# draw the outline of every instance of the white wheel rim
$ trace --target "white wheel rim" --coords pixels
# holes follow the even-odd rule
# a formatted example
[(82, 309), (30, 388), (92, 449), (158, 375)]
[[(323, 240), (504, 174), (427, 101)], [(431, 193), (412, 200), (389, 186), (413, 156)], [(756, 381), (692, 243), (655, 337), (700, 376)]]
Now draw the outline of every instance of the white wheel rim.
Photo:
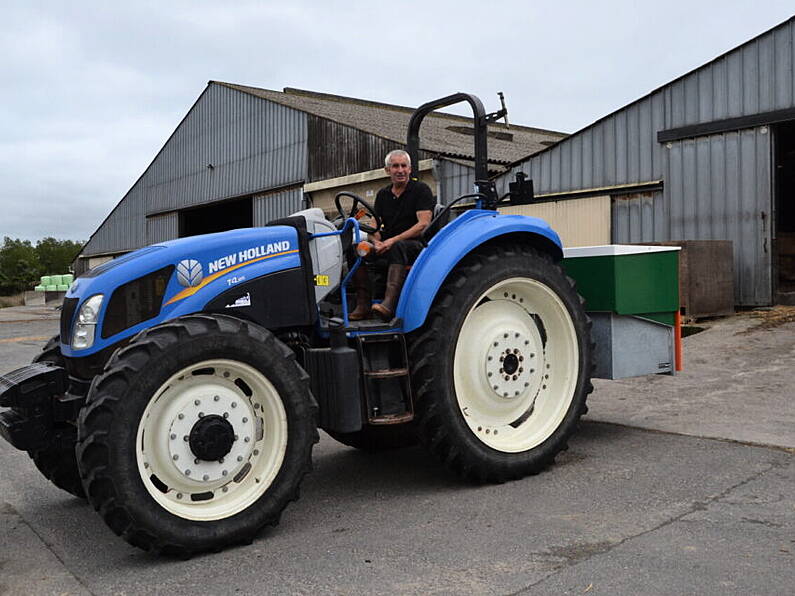
[[(138, 469), (144, 485), (154, 500), (170, 513), (189, 520), (208, 521), (228, 518), (248, 508), (270, 487), (282, 465), (287, 445), (288, 430), (286, 413), (276, 388), (262, 373), (247, 364), (230, 360), (207, 360), (184, 368), (163, 383), (150, 400), (139, 423), (136, 440), (136, 454)], [(220, 459), (210, 461), (197, 459), (191, 449), (190, 432), (200, 420), (210, 416), (220, 417), (229, 424), (235, 435), (230, 451)]]
[(477, 299), (464, 320), (456, 345), (453, 374), (457, 400), (464, 420), (474, 435), (485, 444), (496, 450), (509, 453), (523, 452), (535, 447), (550, 437), (562, 422), (572, 401), (579, 374), (579, 348), (576, 332), (568, 310), (554, 291), (540, 282), (526, 278), (511, 278), (496, 284)]

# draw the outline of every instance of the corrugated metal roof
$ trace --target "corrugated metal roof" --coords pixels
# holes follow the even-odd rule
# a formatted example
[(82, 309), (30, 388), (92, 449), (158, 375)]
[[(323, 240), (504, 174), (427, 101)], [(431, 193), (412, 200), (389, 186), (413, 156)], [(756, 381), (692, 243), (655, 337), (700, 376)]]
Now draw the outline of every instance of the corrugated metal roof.
[[(335, 95), (291, 88), (285, 88), (283, 92), (211, 80), (209, 84), (218, 84), (352, 127), (373, 135), (402, 144), (405, 143), (409, 120), (414, 108), (400, 106)], [(563, 133), (511, 124), (509, 129), (502, 123), (489, 124), (489, 162), (500, 164), (509, 164), (542, 150), (568, 135)], [(474, 148), (471, 118), (438, 112), (434, 112), (424, 119), (421, 132), (421, 149), (444, 156), (472, 159)]]

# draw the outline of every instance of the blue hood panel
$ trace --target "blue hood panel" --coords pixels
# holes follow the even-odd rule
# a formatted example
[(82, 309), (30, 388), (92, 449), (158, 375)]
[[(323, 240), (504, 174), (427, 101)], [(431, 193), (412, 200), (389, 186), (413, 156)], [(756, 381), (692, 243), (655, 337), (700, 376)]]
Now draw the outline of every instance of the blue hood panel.
[[(104, 294), (94, 346), (84, 350), (74, 350), (68, 345), (61, 344), (62, 353), (68, 357), (81, 357), (90, 355), (150, 327), (179, 316), (202, 311), (205, 305), (217, 295), (239, 283), (281, 270), (300, 267), (298, 233), (294, 228), (286, 226), (270, 226), (257, 228), (248, 228), (175, 240), (143, 248), (106, 263), (78, 278), (65, 296), (80, 299), (76, 314), (85, 299), (97, 294)], [(175, 267), (166, 287), (162, 307), (158, 316), (147, 320), (105, 339), (102, 338), (102, 321), (114, 290), (118, 287), (170, 265)]]

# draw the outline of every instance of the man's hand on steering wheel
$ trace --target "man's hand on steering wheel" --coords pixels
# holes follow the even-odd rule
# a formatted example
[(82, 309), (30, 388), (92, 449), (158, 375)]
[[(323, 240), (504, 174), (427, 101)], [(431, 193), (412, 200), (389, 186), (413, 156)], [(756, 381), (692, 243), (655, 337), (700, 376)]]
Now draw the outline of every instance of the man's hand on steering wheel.
[[(337, 221), (338, 228), (344, 226), (344, 222), (349, 218), (354, 218), (358, 220), (362, 217), (366, 215), (372, 218), (374, 226), (368, 224), (360, 223), (359, 228), (363, 231), (369, 233), (374, 233), (379, 231), (381, 227), (381, 221), (374, 209), (369, 203), (357, 195), (346, 191), (338, 193), (335, 197), (334, 202), (341, 219)], [(341, 203), (341, 197), (348, 197), (354, 200), (347, 215)], [(357, 203), (361, 205), (362, 209), (357, 209)]]

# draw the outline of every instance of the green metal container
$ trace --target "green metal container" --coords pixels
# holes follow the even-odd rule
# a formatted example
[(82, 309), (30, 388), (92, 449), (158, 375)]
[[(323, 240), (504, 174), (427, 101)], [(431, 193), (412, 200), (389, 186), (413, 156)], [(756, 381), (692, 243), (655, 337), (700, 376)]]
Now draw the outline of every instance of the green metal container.
[(569, 248), (564, 250), (563, 266), (567, 274), (577, 281), (577, 291), (586, 299), (586, 311), (603, 311), (626, 315), (640, 316), (670, 325), (674, 325), (674, 314), (679, 308), (678, 247), (659, 246), (608, 245), (602, 246)]
[(41, 276), (40, 281), (40, 285), (45, 286), (50, 285), (52, 284), (50, 276)]

